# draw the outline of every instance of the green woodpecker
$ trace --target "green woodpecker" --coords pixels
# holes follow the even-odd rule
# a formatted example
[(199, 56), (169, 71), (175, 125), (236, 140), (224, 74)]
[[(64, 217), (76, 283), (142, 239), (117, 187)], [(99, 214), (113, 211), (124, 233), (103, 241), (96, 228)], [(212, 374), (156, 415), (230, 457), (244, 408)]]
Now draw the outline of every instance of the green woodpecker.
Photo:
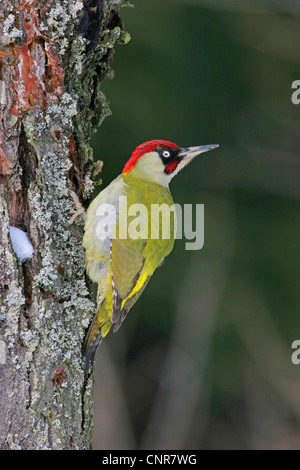
[[(90, 326), (87, 335), (85, 344), (86, 362), (86, 373), (93, 362), (98, 346), (114, 324), (113, 332), (119, 328), (131, 308), (140, 296), (155, 270), (172, 250), (174, 242), (174, 219), (172, 224), (169, 239), (162, 238), (161, 227), (157, 227), (159, 236), (151, 239), (151, 229), (147, 238), (136, 239), (128, 236), (127, 228), (131, 219), (129, 209), (133, 204), (142, 204), (151, 214), (151, 204), (166, 204), (171, 207), (174, 203), (169, 188), (169, 184), (173, 177), (195, 157), (200, 154), (218, 147), (218, 145), (210, 145), (182, 148), (171, 142), (163, 140), (152, 140), (139, 145), (133, 152), (126, 164), (121, 175), (111, 182), (92, 202), (87, 210), (83, 243), (85, 250), (87, 274), (93, 282), (98, 283), (97, 300), (97, 313)], [(99, 228), (103, 229), (104, 215), (105, 219), (107, 237), (99, 236)], [(121, 196), (126, 196), (126, 206), (120, 204)], [(109, 206), (115, 209), (109, 218), (107, 210)], [(146, 223), (151, 226), (150, 220)], [(162, 222), (160, 217), (158, 224)], [(121, 226), (126, 223), (126, 227)]]

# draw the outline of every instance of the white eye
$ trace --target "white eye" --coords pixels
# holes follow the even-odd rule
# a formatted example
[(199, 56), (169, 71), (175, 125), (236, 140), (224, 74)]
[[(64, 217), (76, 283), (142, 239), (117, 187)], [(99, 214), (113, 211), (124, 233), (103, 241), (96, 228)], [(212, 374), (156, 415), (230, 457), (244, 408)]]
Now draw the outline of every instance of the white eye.
[(165, 151), (164, 150), (163, 155), (165, 158), (170, 157), (170, 152), (169, 151)]

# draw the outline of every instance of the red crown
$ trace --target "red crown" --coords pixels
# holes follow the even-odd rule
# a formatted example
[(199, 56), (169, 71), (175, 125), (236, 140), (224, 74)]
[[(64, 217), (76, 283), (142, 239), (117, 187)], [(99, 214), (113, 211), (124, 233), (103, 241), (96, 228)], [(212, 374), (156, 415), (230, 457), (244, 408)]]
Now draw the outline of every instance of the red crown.
[(130, 158), (126, 163), (125, 165), (122, 173), (128, 173), (135, 165), (138, 159), (145, 154), (154, 151), (159, 147), (167, 147), (175, 149), (176, 148), (180, 148), (175, 143), (165, 140), (152, 140), (143, 143), (138, 146), (133, 152)]

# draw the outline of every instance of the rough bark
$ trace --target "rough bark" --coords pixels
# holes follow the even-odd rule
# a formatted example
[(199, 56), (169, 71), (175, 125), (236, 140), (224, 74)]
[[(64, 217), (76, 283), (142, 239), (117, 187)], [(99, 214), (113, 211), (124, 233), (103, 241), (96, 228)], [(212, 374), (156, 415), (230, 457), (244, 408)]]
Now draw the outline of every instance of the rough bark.
[[(108, 104), (100, 89), (101, 80), (110, 74), (110, 65), (114, 44), (128, 39), (119, 16), (120, 7), (126, 4), (126, 0), (88, 0), (84, 2), (76, 0), (2, 0), (0, 6), (0, 285), (0, 449), (87, 449), (91, 447), (92, 425), (92, 378), (85, 384), (82, 345), (88, 325), (94, 313), (94, 305), (90, 299), (84, 272), (84, 255), (82, 247), (83, 223), (79, 218), (68, 230), (65, 225), (76, 209), (69, 193), (69, 188), (75, 191), (83, 203), (88, 200), (93, 188), (92, 178), (100, 171), (100, 164), (94, 164), (88, 138), (109, 112)], [(35, 250), (33, 258), (23, 263), (18, 260), (12, 248), (9, 233), (10, 225), (26, 230)]]

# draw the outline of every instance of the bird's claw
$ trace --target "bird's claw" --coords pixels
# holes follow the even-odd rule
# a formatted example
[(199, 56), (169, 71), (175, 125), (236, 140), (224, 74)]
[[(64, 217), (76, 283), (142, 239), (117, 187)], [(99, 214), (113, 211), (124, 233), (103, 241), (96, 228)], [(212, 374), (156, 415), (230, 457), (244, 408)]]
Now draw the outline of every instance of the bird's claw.
[(80, 216), (81, 216), (84, 221), (86, 218), (86, 214), (85, 210), (80, 201), (77, 195), (73, 190), (69, 189), (69, 193), (72, 198), (77, 209), (76, 211), (66, 223), (65, 226), (68, 227), (73, 224), (77, 217)]

